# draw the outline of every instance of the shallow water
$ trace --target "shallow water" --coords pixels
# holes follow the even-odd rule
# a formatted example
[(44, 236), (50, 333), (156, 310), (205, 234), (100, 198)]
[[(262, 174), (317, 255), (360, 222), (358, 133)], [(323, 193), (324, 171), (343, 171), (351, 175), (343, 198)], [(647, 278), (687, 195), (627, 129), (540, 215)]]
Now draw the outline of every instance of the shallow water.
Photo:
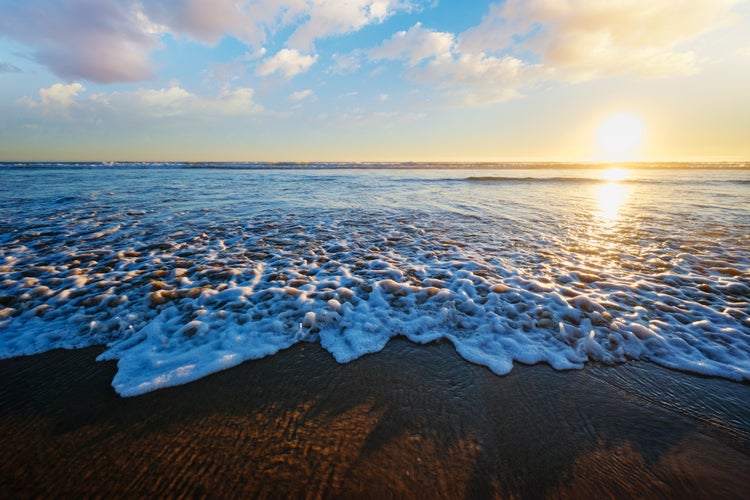
[(400, 334), (418, 343), (447, 338), (462, 357), (504, 375), (516, 361), (530, 364), (546, 362), (556, 369), (580, 368), (588, 361), (610, 363), (642, 358), (672, 368), (738, 380), (750, 380), (750, 170), (741, 168), (642, 168), (628, 170), (623, 180), (609, 181), (602, 169), (521, 167), (385, 168), (378, 165), (292, 168), (264, 165), (234, 165), (230, 168), (188, 168), (184, 165), (5, 165), (0, 168), (0, 358), (36, 353), (59, 347), (108, 346), (101, 358), (120, 360), (113, 385), (120, 394), (133, 395), (190, 381), (246, 360), (267, 356), (301, 341), (318, 342), (342, 363), (382, 349), (389, 339)]

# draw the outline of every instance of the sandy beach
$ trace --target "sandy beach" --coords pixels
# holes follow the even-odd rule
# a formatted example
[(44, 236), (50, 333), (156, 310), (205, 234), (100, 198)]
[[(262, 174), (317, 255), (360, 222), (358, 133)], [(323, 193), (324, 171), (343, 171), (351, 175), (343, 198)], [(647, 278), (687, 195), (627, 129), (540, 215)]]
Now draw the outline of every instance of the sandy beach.
[(371, 497), (649, 497), (741, 498), (750, 486), (750, 385), (674, 372), (645, 362), (612, 366), (592, 365), (581, 371), (557, 372), (544, 365), (518, 366), (504, 378), (462, 360), (447, 342), (421, 346), (396, 338), (380, 353), (340, 366), (318, 344), (301, 344), (269, 358), (249, 362), (193, 383), (132, 398), (120, 398), (109, 385), (117, 367), (114, 362), (95, 362), (98, 348), (54, 352), (0, 361), (0, 492), (9, 497), (94, 495), (141, 496)]

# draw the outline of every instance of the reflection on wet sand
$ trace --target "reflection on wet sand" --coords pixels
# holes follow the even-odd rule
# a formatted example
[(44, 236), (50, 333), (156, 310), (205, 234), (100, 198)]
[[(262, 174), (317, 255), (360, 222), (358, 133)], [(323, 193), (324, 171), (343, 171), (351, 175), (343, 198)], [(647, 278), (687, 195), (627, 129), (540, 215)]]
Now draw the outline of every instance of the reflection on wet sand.
[(297, 345), (272, 357), (247, 363), (190, 384), (128, 399), (118, 398), (109, 385), (115, 363), (94, 363), (97, 350), (55, 351), (32, 357), (0, 361), (0, 447), (7, 453), (0, 465), (0, 490), (10, 496), (163, 496), (361, 498), (623, 497), (657, 496), (703, 498), (740, 498), (747, 491), (750, 454), (750, 386), (718, 379), (698, 378), (645, 363), (589, 367), (581, 371), (557, 372), (546, 366), (518, 367), (506, 377), (497, 377), (486, 369), (463, 361), (448, 343), (419, 346), (397, 338), (380, 353), (340, 366), (317, 344)]

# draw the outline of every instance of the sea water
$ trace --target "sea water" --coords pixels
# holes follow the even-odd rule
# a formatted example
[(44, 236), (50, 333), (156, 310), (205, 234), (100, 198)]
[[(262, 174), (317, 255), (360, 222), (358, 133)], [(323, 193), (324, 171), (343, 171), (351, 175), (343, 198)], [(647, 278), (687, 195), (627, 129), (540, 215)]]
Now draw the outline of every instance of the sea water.
[(299, 342), (318, 342), (342, 364), (382, 349), (394, 335), (419, 343), (448, 339), (463, 358), (505, 375), (515, 363), (546, 363), (559, 370), (581, 368), (586, 362), (611, 363), (643, 359), (674, 369), (737, 380), (750, 380), (750, 167), (739, 164), (628, 165), (625, 170), (593, 165), (266, 164), (1, 164), (0, 178), (0, 357), (5, 358), (61, 348), (107, 346), (100, 358), (119, 360), (113, 387), (125, 397), (184, 383), (251, 359), (272, 355)]

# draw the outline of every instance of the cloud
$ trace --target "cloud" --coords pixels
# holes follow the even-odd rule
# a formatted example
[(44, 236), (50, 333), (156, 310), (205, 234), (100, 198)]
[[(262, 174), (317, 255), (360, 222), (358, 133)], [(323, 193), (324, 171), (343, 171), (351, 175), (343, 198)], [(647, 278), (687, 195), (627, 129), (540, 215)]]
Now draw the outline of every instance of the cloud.
[(57, 114), (64, 117), (68, 117), (68, 109), (75, 104), (75, 98), (86, 89), (79, 83), (66, 84), (56, 83), (49, 87), (40, 89), (38, 92), (39, 99), (35, 100), (27, 96), (18, 99), (16, 103), (25, 105), (30, 108), (39, 108), (43, 114), (47, 115), (52, 114)]
[(152, 77), (153, 65), (149, 58), (149, 52), (159, 46), (158, 39), (148, 31), (136, 2), (115, 0), (27, 0), (23, 2), (5, 2), (3, 15), (0, 19), (0, 32), (28, 46), (32, 51), (32, 58), (49, 69), (59, 77), (68, 80), (86, 79), (90, 81), (103, 83), (140, 81)]
[(160, 117), (182, 115), (192, 108), (196, 107), (197, 96), (178, 86), (173, 86), (168, 88), (154, 89), (140, 89), (132, 92), (120, 93), (114, 93), (107, 95), (99, 94), (94, 97), (95, 102), (105, 103), (110, 106), (114, 105), (121, 109), (128, 108), (132, 110), (138, 109), (150, 115)]
[(543, 74), (543, 68), (526, 63), (519, 59), (511, 56), (496, 57), (483, 54), (461, 54), (455, 56), (434, 59), (427, 64), (410, 70), (406, 75), (415, 81), (450, 90), (447, 95), (459, 103), (471, 105), (505, 101), (520, 96), (522, 89), (540, 80)]
[(493, 6), (479, 25), (459, 35), (459, 51), (467, 53), (534, 53), (545, 66), (555, 71), (557, 80), (578, 81), (630, 73), (645, 76), (664, 76), (686, 74), (696, 71), (695, 58), (692, 52), (679, 49), (679, 45), (721, 25), (726, 21), (731, 9), (741, 0), (691, 0), (687, 2), (676, 2), (669, 0), (569, 0), (561, 2), (552, 2), (548, 0), (510, 0)]
[(24, 97), (16, 102), (33, 109), (38, 109), (45, 115), (55, 113), (66, 118), (70, 117), (69, 112), (75, 111), (80, 118), (91, 117), (98, 119), (114, 114), (116, 116), (137, 116), (155, 118), (181, 117), (195, 115), (205, 118), (220, 116), (240, 116), (257, 114), (263, 111), (263, 107), (254, 102), (254, 90), (250, 88), (225, 89), (215, 95), (203, 96), (192, 93), (175, 84), (167, 88), (151, 89), (144, 88), (126, 92), (99, 93), (91, 95), (83, 95), (85, 88), (79, 83), (67, 84), (57, 83), (47, 88), (39, 89), (39, 99)]
[(148, 18), (161, 25), (163, 30), (182, 35), (206, 44), (215, 45), (225, 36), (231, 36), (251, 45), (256, 45), (265, 41), (267, 30), (272, 29), (285, 8), (295, 9), (295, 4), (300, 4), (304, 2), (275, 2), (268, 0), (242, 1), (229, 0), (151, 0), (144, 3), (144, 11)]
[(391, 111), (371, 111), (358, 107), (348, 108), (341, 112), (332, 114), (326, 113), (322, 113), (317, 116), (316, 120), (328, 123), (336, 123), (341, 126), (371, 127), (374, 125), (387, 128), (399, 124), (421, 120), (427, 116), (423, 113), (415, 112)]
[(297, 91), (293, 92), (289, 97), (290, 100), (295, 101), (300, 101), (310, 97), (313, 96), (313, 91), (310, 89), (305, 89), (307, 90)]
[(650, 77), (688, 74), (696, 71), (696, 56), (680, 45), (724, 24), (730, 16), (731, 8), (742, 0), (692, 0), (683, 3), (670, 0), (509, 0), (492, 6), (479, 24), (457, 35), (428, 29), (419, 22), (405, 31), (400, 31), (365, 53), (371, 61), (400, 60), (406, 65), (404, 76), (410, 80), (443, 90), (443, 98), (465, 104), (497, 102), (520, 96), (526, 90), (543, 82), (575, 82), (626, 74)]
[(225, 36), (231, 36), (253, 46), (258, 46), (266, 41), (269, 34), (274, 34), (284, 28), (295, 27), (287, 42), (288, 47), (306, 52), (312, 51), (314, 40), (356, 31), (369, 24), (381, 22), (395, 12), (412, 8), (412, 2), (400, 0), (350, 0), (343, 2), (335, 0), (152, 0), (143, 4), (143, 9), (149, 18), (163, 26), (167, 30), (207, 44), (216, 44)]
[(273, 56), (265, 59), (258, 66), (256, 73), (261, 76), (265, 76), (278, 73), (287, 78), (306, 71), (314, 64), (317, 59), (317, 55), (314, 56), (302, 54), (296, 50), (292, 49), (282, 49)]
[(10, 63), (0, 61), (0, 73), (21, 73), (22, 71), (21, 69), (14, 65)]
[(395, 0), (350, 0), (343, 2), (339, 0), (314, 0), (308, 3), (310, 9), (303, 14), (308, 18), (292, 33), (287, 42), (287, 46), (304, 51), (310, 51), (315, 40), (332, 36), (354, 32), (369, 24), (381, 23), (397, 11), (402, 10), (410, 10), (414, 7), (411, 2)]
[(369, 50), (368, 54), (371, 60), (377, 61), (383, 59), (404, 61), (408, 66), (405, 76), (413, 81), (446, 90), (448, 96), (462, 104), (472, 104), (503, 101), (520, 95), (519, 89), (534, 80), (541, 71), (538, 67), (511, 56), (495, 57), (481, 53), (460, 53), (456, 51), (456, 39), (455, 34), (430, 30), (417, 23), (408, 30), (398, 32), (378, 46)]
[(155, 89), (140, 89), (129, 92), (115, 92), (107, 94), (99, 94), (92, 96), (91, 102), (109, 108), (118, 112), (129, 112), (159, 118), (196, 115), (207, 118), (218, 116), (237, 116), (257, 114), (262, 111), (263, 107), (254, 102), (254, 90), (250, 88), (239, 88), (231, 90), (224, 90), (213, 96), (201, 96), (190, 92), (176, 85), (167, 88)]
[(455, 36), (450, 33), (433, 31), (423, 28), (422, 24), (418, 22), (407, 31), (399, 31), (390, 38), (386, 40), (379, 46), (370, 50), (368, 55), (375, 60), (385, 59), (396, 60), (407, 60), (412, 67), (425, 59), (437, 57), (450, 57), (452, 48), (455, 42)]
[(379, 23), (396, 12), (414, 9), (414, 2), (405, 0), (288, 0), (37, 0), (7, 1), (3, 1), (0, 33), (20, 42), (30, 49), (32, 58), (61, 78), (69, 81), (84, 80), (100, 83), (135, 82), (153, 78), (155, 69), (149, 53), (161, 47), (160, 37), (166, 34), (186, 37), (204, 44), (215, 45), (224, 37), (233, 37), (257, 49), (272, 35), (292, 32), (285, 45), (293, 51), (311, 53), (315, 40), (356, 31), (369, 24)]
[(72, 104), (75, 97), (86, 89), (79, 83), (75, 83), (67, 85), (57, 83), (48, 88), (39, 90), (40, 104), (44, 107), (51, 106), (68, 107)]
[(328, 71), (335, 74), (350, 74), (360, 69), (363, 57), (358, 50), (348, 54), (335, 54), (332, 56), (333, 64)]
[(206, 110), (215, 114), (226, 116), (240, 116), (256, 114), (263, 112), (263, 107), (254, 101), (254, 89), (250, 88), (239, 88), (232, 90), (224, 90), (217, 96), (207, 101), (204, 101), (204, 106)]

